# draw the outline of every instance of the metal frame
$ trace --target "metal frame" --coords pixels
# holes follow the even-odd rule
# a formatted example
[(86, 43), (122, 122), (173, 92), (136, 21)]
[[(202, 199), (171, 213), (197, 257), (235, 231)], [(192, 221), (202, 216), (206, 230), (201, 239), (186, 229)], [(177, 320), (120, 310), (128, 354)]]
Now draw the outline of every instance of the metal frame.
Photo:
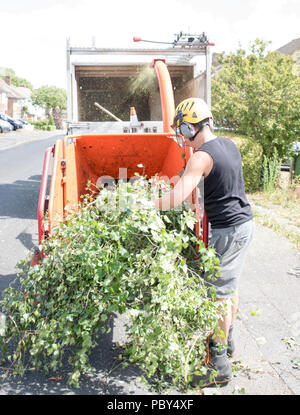
[[(211, 107), (211, 52), (210, 48), (214, 44), (207, 42), (202, 43), (198, 42), (189, 44), (188, 42), (174, 42), (173, 47), (161, 48), (101, 48), (95, 47), (95, 40), (93, 40), (93, 46), (89, 47), (85, 47), (71, 46), (70, 39), (68, 37), (66, 48), (67, 72), (67, 107), (68, 125), (76, 124), (79, 125), (78, 120), (77, 96), (74, 96), (74, 92), (77, 91), (75, 73), (75, 63), (71, 63), (71, 56), (78, 55), (92, 56), (99, 55), (105, 56), (110, 55), (127, 55), (161, 57), (175, 58), (175, 62), (182, 65), (182, 64), (187, 63), (194, 57), (200, 55), (205, 55), (206, 59), (206, 66), (205, 99), (209, 107)], [(198, 35), (181, 34), (181, 37), (184, 41), (189, 36), (193, 36), (196, 40)]]
[(54, 147), (48, 147), (45, 152), (44, 159), (43, 169), (39, 196), (37, 213), (38, 219), (38, 225), (39, 243), (40, 246), (45, 238), (44, 218), (45, 214), (46, 196), (48, 180), (50, 166), (51, 160), (51, 154), (53, 157), (54, 151)]

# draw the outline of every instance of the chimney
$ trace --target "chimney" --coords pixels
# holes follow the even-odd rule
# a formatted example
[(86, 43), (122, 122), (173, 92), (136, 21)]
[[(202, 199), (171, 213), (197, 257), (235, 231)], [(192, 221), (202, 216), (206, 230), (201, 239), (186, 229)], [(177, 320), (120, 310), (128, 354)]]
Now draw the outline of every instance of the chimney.
[(5, 81), (10, 87), (11, 83), (11, 76), (10, 75), (6, 75), (5, 77)]

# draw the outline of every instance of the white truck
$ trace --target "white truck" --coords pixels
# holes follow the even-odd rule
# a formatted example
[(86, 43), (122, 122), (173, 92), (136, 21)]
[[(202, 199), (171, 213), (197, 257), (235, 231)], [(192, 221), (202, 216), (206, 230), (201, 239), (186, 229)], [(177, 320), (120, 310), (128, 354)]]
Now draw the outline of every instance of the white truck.
[[(131, 132), (137, 128), (142, 129), (146, 132), (162, 132), (162, 119), (159, 89), (155, 73), (153, 79), (150, 79), (147, 70), (153, 59), (165, 59), (170, 74), (173, 87), (175, 104), (186, 98), (191, 96), (203, 98), (210, 107), (211, 53), (212, 44), (204, 33), (200, 35), (185, 34), (181, 33), (177, 34), (175, 40), (166, 47), (162, 48), (149, 48), (113, 49), (96, 47), (95, 42), (89, 47), (72, 46), (69, 38), (67, 42), (67, 135), (73, 135), (85, 133), (110, 133)], [(135, 109), (139, 122), (129, 115), (134, 113)], [(137, 79), (138, 88), (132, 91), (135, 79)], [(134, 42), (143, 40), (135, 37)]]

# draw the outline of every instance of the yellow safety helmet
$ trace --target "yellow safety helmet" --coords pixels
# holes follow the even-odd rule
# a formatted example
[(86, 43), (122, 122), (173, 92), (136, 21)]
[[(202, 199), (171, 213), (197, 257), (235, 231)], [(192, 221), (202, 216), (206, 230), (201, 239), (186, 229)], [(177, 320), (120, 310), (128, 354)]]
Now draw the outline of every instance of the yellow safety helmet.
[[(203, 99), (199, 98), (189, 98), (182, 101), (177, 107), (175, 113), (175, 119), (181, 109), (183, 116), (182, 121), (188, 122), (194, 124), (202, 121), (207, 118), (212, 118), (212, 114), (208, 106)], [(179, 127), (179, 123), (177, 119), (176, 127)]]
[(185, 137), (192, 141), (197, 133), (202, 129), (204, 125), (208, 125), (208, 123), (203, 124), (198, 130), (194, 124), (200, 123), (200, 122), (209, 118), (213, 118), (210, 110), (208, 106), (203, 99), (199, 98), (189, 98), (182, 101), (176, 108), (173, 127), (179, 130), (180, 134)]

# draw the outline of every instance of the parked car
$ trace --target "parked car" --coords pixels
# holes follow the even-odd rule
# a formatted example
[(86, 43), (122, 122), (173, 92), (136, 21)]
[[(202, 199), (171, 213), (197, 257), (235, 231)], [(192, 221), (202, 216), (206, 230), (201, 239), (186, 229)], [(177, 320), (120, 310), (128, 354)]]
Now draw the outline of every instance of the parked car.
[(300, 155), (300, 142), (293, 142), (292, 144), (292, 148), (293, 154), (289, 159), (285, 160), (281, 163), (281, 171), (285, 171), (290, 172), (292, 171), (293, 167), (295, 168), (296, 161)]
[(32, 125), (30, 124), (26, 121), (22, 119), (14, 119), (17, 121), (21, 123), (23, 127), (26, 126)]
[(23, 128), (23, 124), (20, 120), (7, 116), (8, 118), (8, 122), (13, 123), (11, 124), (16, 124), (17, 126), (17, 128)]
[(5, 114), (1, 113), (0, 115), (0, 119), (4, 121), (8, 122), (12, 125), (14, 130), (16, 130), (22, 127), (22, 126), (21, 122), (15, 120), (11, 117)]
[(0, 133), (2, 133), (9, 132), (13, 130), (13, 126), (8, 122), (1, 119), (0, 120)]
[(280, 170), (283, 171), (290, 172), (291, 170), (292, 165), (291, 160), (285, 160), (285, 161), (281, 163)]
[(22, 123), (22, 128), (26, 129), (27, 130), (33, 130), (34, 128), (34, 126), (26, 121), (21, 119), (18, 119), (16, 120)]
[(19, 119), (15, 119), (15, 120), (20, 122), (21, 124), (22, 122), (22, 125), (28, 124), (25, 120)]

